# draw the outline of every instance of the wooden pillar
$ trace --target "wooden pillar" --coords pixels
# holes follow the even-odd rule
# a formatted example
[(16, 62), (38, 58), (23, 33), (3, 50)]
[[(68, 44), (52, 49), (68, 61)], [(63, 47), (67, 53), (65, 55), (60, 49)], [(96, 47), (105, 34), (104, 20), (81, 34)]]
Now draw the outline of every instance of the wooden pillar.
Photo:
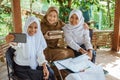
[(14, 32), (19, 33), (23, 32), (22, 31), (22, 26), (21, 13), (20, 0), (11, 0), (12, 6), (12, 10), (13, 18), (13, 22)]
[(116, 0), (115, 7), (115, 13), (114, 26), (114, 31), (112, 45), (112, 50), (117, 51), (119, 51), (120, 50), (119, 46), (120, 48), (120, 0)]

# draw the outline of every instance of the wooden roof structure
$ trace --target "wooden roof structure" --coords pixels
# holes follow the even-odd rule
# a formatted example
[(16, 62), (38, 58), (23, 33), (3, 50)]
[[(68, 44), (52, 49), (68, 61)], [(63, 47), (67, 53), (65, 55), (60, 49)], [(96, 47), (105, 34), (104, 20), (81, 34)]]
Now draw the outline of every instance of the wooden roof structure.
[[(112, 43), (112, 50), (116, 51), (120, 51), (120, 0), (115, 0), (115, 11), (114, 26), (113, 40)], [(13, 20), (14, 31), (18, 33), (21, 33), (22, 31), (22, 26), (21, 13), (20, 0), (11, 0), (12, 6)]]

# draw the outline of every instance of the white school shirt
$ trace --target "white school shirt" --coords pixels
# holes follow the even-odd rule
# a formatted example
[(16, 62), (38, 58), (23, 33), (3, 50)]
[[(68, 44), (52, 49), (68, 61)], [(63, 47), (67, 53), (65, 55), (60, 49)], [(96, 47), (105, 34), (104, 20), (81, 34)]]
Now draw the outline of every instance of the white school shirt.
[[(24, 47), (24, 43), (18, 43), (18, 45), (16, 46), (11, 45), (13, 49), (14, 48), (16, 51), (13, 53), (15, 54), (14, 59), (15, 63), (22, 66), (29, 66), (30, 64), (30, 60), (29, 55), (28, 55), (25, 53), (23, 53), (23, 47), (24, 49), (23, 45)], [(47, 63), (47, 59), (46, 61), (43, 51), (39, 51), (41, 52), (38, 52), (36, 57), (37, 61), (37, 63), (39, 66), (43, 66), (42, 65), (44, 62)], [(32, 45), (31, 44), (31, 46), (32, 46)]]
[(81, 48), (80, 45), (84, 44), (87, 50), (89, 49), (93, 49), (91, 42), (91, 40), (89, 34), (89, 30), (83, 29), (85, 28), (81, 29), (77, 28), (72, 29), (68, 29), (69, 25), (65, 25), (63, 28), (65, 39), (66, 42), (68, 46), (77, 51)]
[[(30, 16), (26, 21), (24, 27), (23, 33), (27, 34), (26, 35), (27, 40), (26, 43), (18, 43), (18, 45), (13, 47), (16, 49), (15, 53), (14, 60), (16, 63), (17, 64), (23, 66), (30, 66), (32, 70), (33, 69), (37, 69), (35, 68), (39, 65), (41, 66), (44, 62), (48, 62), (45, 60), (45, 57), (43, 53), (43, 51), (47, 46), (46, 42), (41, 31), (40, 23), (38, 19), (36, 17), (32, 16)], [(37, 25), (37, 32), (32, 36), (31, 37), (28, 33), (28, 29), (31, 23), (34, 23), (34, 21)]]

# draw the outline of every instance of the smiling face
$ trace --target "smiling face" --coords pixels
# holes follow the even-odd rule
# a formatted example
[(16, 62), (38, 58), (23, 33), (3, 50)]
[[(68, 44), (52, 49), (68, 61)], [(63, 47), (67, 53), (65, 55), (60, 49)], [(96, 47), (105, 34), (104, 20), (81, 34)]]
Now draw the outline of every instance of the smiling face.
[(57, 22), (58, 18), (58, 15), (56, 11), (51, 11), (47, 16), (47, 21), (51, 24), (55, 24), (53, 23)]
[(79, 23), (79, 19), (77, 15), (75, 14), (73, 14), (70, 18), (70, 24), (74, 26), (78, 24)]
[(37, 33), (37, 31), (38, 27), (36, 22), (34, 22), (30, 24), (27, 30), (27, 31), (30, 37), (31, 36), (32, 36)]

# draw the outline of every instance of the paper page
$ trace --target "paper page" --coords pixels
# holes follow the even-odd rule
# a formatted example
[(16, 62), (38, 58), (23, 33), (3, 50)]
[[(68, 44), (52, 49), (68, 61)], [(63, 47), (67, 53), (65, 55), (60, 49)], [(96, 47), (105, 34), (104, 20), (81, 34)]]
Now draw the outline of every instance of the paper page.
[[(90, 68), (91, 64), (89, 64), (89, 60), (87, 59), (90, 58), (85, 55), (82, 55), (82, 56), (74, 58), (71, 58), (63, 60), (58, 61), (58, 63), (65, 67), (65, 68), (69, 69), (74, 72), (79, 72), (84, 70), (88, 68)], [(91, 63), (93, 64), (92, 61)]]
[(67, 69), (65, 67), (61, 65), (56, 61), (54, 61), (54, 63), (58, 70)]
[(85, 54), (82, 55), (74, 58), (71, 60), (76, 63), (77, 61), (77, 63), (82, 61), (90, 59), (89, 58), (89, 56)]
[(99, 66), (95, 65), (85, 71), (84, 72), (74, 73), (69, 74), (65, 79), (68, 80), (105, 80), (105, 76), (103, 72), (103, 69)]
[(82, 61), (79, 63), (74, 63), (71, 61), (60, 61), (59, 63), (63, 66), (64, 66), (74, 72), (79, 72), (84, 70), (85, 69), (89, 68), (90, 67), (87, 63), (87, 61)]
[[(56, 67), (60, 70), (62, 69), (66, 69), (67, 68), (62, 65), (58, 63), (60, 62), (57, 61), (52, 62), (54, 63)], [(73, 58), (68, 58), (71, 59)], [(63, 60), (58, 60), (61, 61)]]

